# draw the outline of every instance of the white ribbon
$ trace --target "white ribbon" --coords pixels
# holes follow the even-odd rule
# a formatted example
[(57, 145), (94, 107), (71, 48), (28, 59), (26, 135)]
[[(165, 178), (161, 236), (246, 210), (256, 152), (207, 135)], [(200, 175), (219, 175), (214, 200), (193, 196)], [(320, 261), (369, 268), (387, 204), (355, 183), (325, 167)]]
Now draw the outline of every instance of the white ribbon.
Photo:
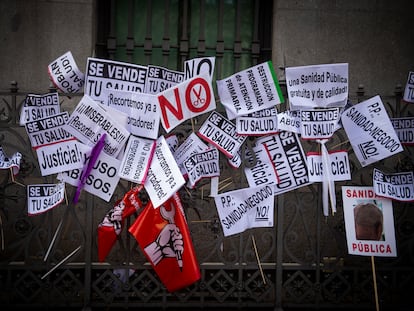
[(331, 205), (333, 215), (336, 213), (336, 201), (335, 186), (330, 167), (329, 155), (325, 143), (329, 140), (317, 140), (317, 142), (321, 144), (322, 166), (323, 177), (322, 186), (322, 194), (323, 198), (322, 199), (324, 216), (329, 216), (329, 198)]

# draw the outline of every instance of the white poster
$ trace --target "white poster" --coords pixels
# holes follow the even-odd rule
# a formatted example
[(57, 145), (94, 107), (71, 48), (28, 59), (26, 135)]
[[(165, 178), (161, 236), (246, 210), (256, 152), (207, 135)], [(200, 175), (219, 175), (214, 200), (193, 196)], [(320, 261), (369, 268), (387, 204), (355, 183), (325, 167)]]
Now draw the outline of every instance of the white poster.
[(22, 156), (23, 155), (19, 152), (14, 153), (11, 157), (8, 157), (5, 153), (2, 146), (0, 146), (0, 169), (12, 169), (13, 175), (17, 175), (20, 169), (20, 164)]
[(75, 108), (66, 124), (65, 129), (66, 130), (71, 133), (82, 142), (91, 146), (95, 145), (103, 133), (106, 133), (105, 145), (102, 151), (111, 156), (116, 157), (124, 146), (130, 134), (125, 127), (124, 124), (120, 124), (111, 114), (104, 110), (100, 104), (85, 94)]
[(357, 104), (344, 111), (341, 116), (342, 124), (352, 146), (356, 156), (363, 167), (403, 151), (403, 148), (389, 118), (380, 96), (376, 96)]
[(409, 72), (407, 82), (405, 88), (403, 97), (404, 101), (412, 103), (414, 103), (414, 72)]
[[(118, 174), (121, 161), (116, 159), (101, 152), (98, 157), (95, 164), (86, 179), (83, 189), (84, 190), (108, 202), (109, 202), (116, 189), (120, 178)], [(84, 170), (81, 168), (63, 172), (57, 178), (77, 188), (80, 179), (84, 178)], [(84, 159), (84, 166), (86, 166), (89, 160), (89, 156)]]
[(57, 92), (52, 93), (44, 94), (28, 94), (25, 99), (21, 108), (19, 125), (24, 126), (28, 122), (34, 121), (50, 116), (60, 113), (60, 109), (59, 96)]
[(203, 139), (207, 141), (216, 147), (222, 152), (224, 153), (226, 157), (231, 158), (235, 156), (246, 138), (246, 136), (238, 135), (236, 131), (236, 127), (233, 123), (217, 112), (213, 111), (205, 121), (199, 130), (197, 134)]
[(279, 131), (288, 131), (300, 134), (300, 129), (301, 115), (300, 110), (288, 110), (277, 114), (279, 115), (278, 116), (278, 125)]
[(389, 199), (376, 196), (372, 187), (364, 187), (342, 186), (342, 192), (344, 215), (348, 250), (348, 254), (367, 256), (397, 257), (392, 201)]
[(386, 174), (379, 170), (374, 167), (373, 174), (373, 187), (376, 195), (400, 201), (411, 202), (409, 201), (414, 201), (414, 174), (412, 171), (408, 172), (403, 172), (391, 174)]
[(157, 94), (180, 83), (184, 81), (184, 73), (182, 72), (172, 70), (159, 66), (152, 65), (148, 65), (147, 77), (145, 87), (144, 93), (153, 94)]
[(270, 134), (274, 134), (278, 132), (278, 122), (277, 111), (275, 107), (271, 107), (249, 114), (245, 116), (241, 116), (236, 118), (236, 130), (239, 135), (244, 135), (261, 136)]
[(272, 186), (266, 184), (265, 186), (259, 187), (240, 189), (228, 192), (214, 196), (215, 203), (223, 230), (224, 236), (228, 236), (240, 233), (250, 228), (269, 227), (273, 227), (274, 203), (274, 195)]
[(204, 151), (208, 149), (208, 147), (195, 133), (191, 133), (181, 145), (179, 145), (173, 153), (173, 155), (179, 167), (181, 172), (186, 179), (187, 177), (187, 172), (184, 166), (184, 162), (191, 156), (194, 154)]
[(103, 89), (110, 89), (144, 93), (147, 71), (147, 67), (135, 64), (109, 60), (94, 58), (88, 58), (87, 61), (85, 81), (84, 94), (89, 96), (93, 99), (103, 103)]
[(44, 146), (37, 148), (36, 151), (40, 170), (42, 176), (45, 176), (53, 174), (84, 167), (84, 159), (90, 152), (92, 148), (75, 140), (70, 140), (62, 142)]
[(338, 121), (340, 116), (339, 112), (339, 108), (333, 108), (329, 109), (323, 109), (305, 110), (301, 110), (301, 120), (300, 124), (301, 132), (301, 139), (329, 139), (334, 133), (337, 128)]
[(128, 141), (128, 143), (120, 166), (119, 175), (121, 178), (140, 184), (144, 184), (152, 159), (154, 153), (155, 145), (155, 141), (134, 136), (131, 135)]
[[(330, 175), (333, 181), (344, 181), (352, 179), (351, 175), (351, 171), (349, 163), (348, 152), (345, 150), (338, 151), (329, 152), (329, 167), (331, 175)], [(307, 152), (307, 162), (310, 182), (322, 182), (326, 177), (324, 177), (322, 155), (318, 152)]]
[(194, 188), (197, 182), (198, 182), (203, 178), (209, 178), (221, 175), (220, 174), (219, 157), (219, 153), (216, 148), (212, 148), (205, 151), (193, 154), (187, 159), (183, 162), (191, 187)]
[(410, 146), (414, 145), (414, 117), (405, 117), (403, 118), (392, 118), (390, 119), (394, 129), (402, 145), (406, 145)]
[(250, 187), (254, 187), (261, 186), (267, 184), (276, 185), (278, 182), (278, 176), (275, 168), (268, 152), (265, 144), (259, 139), (252, 147), (253, 154), (247, 150), (246, 155), (246, 161), (253, 162), (253, 157), (257, 158), (256, 159), (256, 164), (251, 167), (245, 167), (244, 172), (248, 183)]
[(185, 81), (161, 93), (157, 96), (159, 107), (161, 111), (161, 121), (164, 128), (167, 133), (186, 120), (199, 115), (213, 110), (216, 108), (216, 104), (213, 90), (210, 79), (207, 75), (204, 74)]
[(82, 92), (85, 80), (84, 74), (79, 70), (73, 57), (71, 52), (69, 51), (59, 57), (48, 65), (48, 73), (50, 78), (55, 86), (60, 90), (65, 93), (75, 93)]
[(69, 114), (67, 112), (63, 112), (55, 115), (26, 123), (25, 126), (29, 139), (33, 148), (58, 142), (68, 140), (75, 139), (73, 135), (67, 132), (64, 128), (64, 126), (69, 118)]
[(334, 107), (342, 107), (346, 105), (348, 97), (348, 63), (340, 63), (336, 64), (328, 64), (293, 67), (286, 67), (286, 81), (289, 100), (292, 110)]
[(198, 75), (205, 75), (205, 74), (210, 77), (211, 81), (213, 80), (214, 76), (215, 61), (215, 57), (202, 57), (198, 58), (195, 58), (188, 60), (184, 62), (184, 68), (185, 80), (190, 79)]
[(153, 208), (158, 208), (184, 185), (185, 181), (164, 137), (160, 136), (156, 142), (155, 152), (147, 176), (144, 186), (153, 204)]
[(284, 99), (274, 71), (272, 62), (268, 61), (241, 71), (222, 80), (217, 80), (217, 90), (221, 103), (225, 106), (227, 113), (227, 117), (231, 120), (238, 116), (244, 115), (268, 108), (284, 102)]
[(57, 206), (64, 200), (65, 194), (65, 183), (59, 183), (57, 184), (43, 184), (27, 185), (27, 196), (28, 216), (34, 216), (46, 212)]

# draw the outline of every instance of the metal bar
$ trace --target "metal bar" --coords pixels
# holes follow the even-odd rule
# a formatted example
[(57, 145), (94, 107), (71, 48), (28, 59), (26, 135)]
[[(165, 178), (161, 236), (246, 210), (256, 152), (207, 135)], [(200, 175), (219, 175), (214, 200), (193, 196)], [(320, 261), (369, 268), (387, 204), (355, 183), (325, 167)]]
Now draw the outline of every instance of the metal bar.
[(169, 30), (170, 26), (169, 22), (170, 18), (170, 2), (171, 1), (167, 0), (165, 1), (164, 18), (164, 31), (162, 44), (163, 64), (166, 68), (168, 65), (168, 61), (170, 53), (170, 39)]
[(200, 0), (199, 22), (199, 35), (197, 51), (199, 56), (203, 56), (204, 55), (206, 50), (205, 39), (205, 0)]
[(132, 62), (133, 58), (134, 48), (134, 31), (133, 27), (134, 23), (134, 16), (135, 16), (134, 12), (135, 10), (134, 5), (135, 1), (133, 0), (128, 0), (128, 26), (126, 42), (126, 50), (127, 58), (128, 62)]
[(149, 0), (147, 2), (147, 10), (146, 19), (147, 17), (146, 24), (146, 33), (144, 43), (144, 52), (146, 65), (151, 63), (152, 47), (152, 2), (153, 1)]
[(283, 235), (284, 227), (283, 229), (284, 205), (284, 195), (280, 195), (276, 197), (277, 219), (277, 226), (276, 231), (277, 229), (276, 248), (275, 246), (276, 252), (276, 274), (275, 287), (276, 291), (275, 296), (275, 311), (282, 311), (282, 300), (283, 278)]

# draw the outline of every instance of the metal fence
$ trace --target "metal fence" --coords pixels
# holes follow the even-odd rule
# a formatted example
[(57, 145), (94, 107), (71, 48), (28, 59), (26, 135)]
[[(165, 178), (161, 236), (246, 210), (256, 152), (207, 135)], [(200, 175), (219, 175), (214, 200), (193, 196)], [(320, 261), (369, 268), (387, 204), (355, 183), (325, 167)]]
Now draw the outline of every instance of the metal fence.
[[(77, 206), (71, 203), (75, 188), (67, 185), (68, 204), (63, 203), (47, 213), (31, 217), (27, 216), (26, 185), (30, 184), (55, 182), (54, 176), (41, 177), (37, 162), (24, 128), (19, 126), (19, 112), (26, 93), (19, 92), (16, 82), (11, 84), (10, 92), (0, 93), (0, 144), (9, 155), (19, 150), (23, 155), (20, 174), (13, 180), (8, 170), (0, 170), (0, 209), (2, 237), (0, 255), (0, 306), (2, 310), (11, 308), (76, 309), (86, 308), (111, 310), (131, 308), (184, 309), (234, 308), (238, 309), (259, 308), (266, 309), (303, 310), (318, 309), (371, 310), (375, 309), (372, 271), (369, 257), (349, 256), (347, 252), (342, 203), (339, 194), (343, 185), (372, 185), (372, 166), (361, 168), (342, 129), (329, 141), (328, 150), (340, 147), (348, 150), (352, 169), (352, 181), (336, 182), (338, 212), (333, 216), (323, 217), (321, 200), (321, 186), (317, 183), (275, 197), (275, 224), (273, 228), (251, 229), (237, 236), (223, 237), (214, 202), (208, 195), (210, 191), (208, 181), (193, 190), (184, 189), (180, 191), (202, 275), (201, 280), (190, 287), (174, 293), (168, 293), (144, 257), (133, 237), (124, 229), (117, 243), (104, 263), (98, 263), (96, 227), (114, 204), (132, 185), (122, 180), (110, 204), (84, 191)], [(411, 310), (411, 296), (414, 292), (414, 210), (412, 204), (393, 201), (398, 258), (375, 258), (381, 310)], [(377, 166), (392, 172), (413, 171), (413, 147), (405, 147), (403, 153), (379, 162)], [(222, 160), (221, 167), (221, 192), (247, 187), (242, 169), (235, 170)], [(413, 107), (401, 100), (401, 87), (397, 87), (393, 96), (381, 96), (391, 117), (413, 115)], [(184, 124), (175, 132), (183, 139), (202, 123), (206, 115)], [(61, 109), (71, 112), (82, 94), (69, 97), (60, 93)], [(350, 97), (353, 103), (367, 98), (362, 87)], [(317, 145), (303, 140), (303, 146), (306, 151), (316, 151)], [(126, 221), (125, 229), (135, 220), (136, 215)], [(61, 266), (56, 265), (72, 254)], [(53, 247), (48, 249), (53, 239)]]

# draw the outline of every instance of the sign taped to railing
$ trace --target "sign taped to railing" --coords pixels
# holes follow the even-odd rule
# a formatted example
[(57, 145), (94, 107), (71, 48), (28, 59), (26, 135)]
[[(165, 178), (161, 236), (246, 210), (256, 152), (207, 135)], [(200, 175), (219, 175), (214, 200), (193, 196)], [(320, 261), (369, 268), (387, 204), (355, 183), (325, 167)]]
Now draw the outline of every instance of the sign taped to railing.
[(187, 159), (184, 161), (184, 165), (191, 187), (195, 187), (196, 183), (200, 181), (203, 178), (209, 178), (221, 175), (220, 174), (219, 157), (219, 153), (217, 149), (213, 147), (205, 151), (193, 154)]
[(153, 94), (157, 94), (180, 83), (184, 81), (184, 73), (182, 72), (169, 69), (159, 66), (152, 65), (148, 65), (147, 77), (146, 80), (145, 89), (144, 93)]
[(187, 172), (184, 166), (184, 162), (191, 156), (194, 154), (204, 151), (208, 149), (208, 147), (195, 133), (191, 133), (181, 145), (179, 145), (173, 153), (173, 155), (179, 167), (181, 172), (186, 179), (187, 177)]
[(201, 57), (199, 58), (195, 58), (188, 60), (187, 59), (184, 63), (184, 68), (185, 80), (190, 79), (198, 75), (206, 75), (210, 77), (211, 81), (213, 80), (214, 75), (215, 61), (215, 57)]
[(65, 93), (75, 93), (82, 92), (85, 81), (85, 76), (78, 68), (71, 52), (69, 51), (59, 57), (48, 65), (48, 70), (49, 76), (55, 86), (60, 90)]
[(62, 182), (57, 184), (43, 184), (27, 185), (27, 198), (28, 216), (34, 216), (46, 212), (57, 206), (64, 200), (65, 194), (65, 184)]
[(16, 152), (10, 157), (7, 156), (4, 151), (2, 146), (0, 146), (0, 169), (12, 169), (12, 171), (13, 175), (17, 175), (20, 169), (20, 164), (22, 156), (21, 152)]
[(278, 125), (279, 131), (288, 131), (293, 132), (298, 134), (300, 133), (300, 129), (301, 115), (300, 110), (289, 110), (282, 112), (278, 113)]
[(321, 109), (305, 110), (301, 110), (301, 123), (300, 121), (301, 137), (303, 139), (329, 139), (334, 133), (338, 127), (338, 122), (340, 117), (339, 108), (333, 108), (329, 109)]
[(404, 92), (403, 99), (405, 101), (410, 103), (414, 103), (414, 72), (409, 71), (408, 77)]
[[(329, 168), (331, 171), (331, 176), (333, 181), (342, 181), (351, 180), (351, 171), (349, 163), (348, 152), (344, 150), (336, 151), (329, 152)], [(322, 182), (326, 176), (324, 176), (322, 156), (321, 152), (307, 152), (307, 162), (310, 182)]]
[(392, 118), (390, 119), (394, 129), (402, 145), (414, 145), (414, 117), (405, 117), (403, 118)]
[(386, 174), (378, 169), (374, 168), (373, 173), (373, 187), (376, 195), (383, 197), (385, 197), (399, 201), (403, 201), (407, 202), (414, 201), (414, 174), (412, 171), (408, 172), (402, 172), (391, 174)]
[[(245, 167), (244, 172), (248, 183), (250, 187), (254, 187), (261, 186), (267, 184), (276, 185), (278, 182), (278, 176), (269, 153), (268, 152), (265, 144), (263, 144), (260, 139), (252, 146), (252, 150), (256, 159), (256, 164), (252, 167)], [(253, 154), (250, 152), (246, 152), (246, 158), (250, 163), (253, 159)]]
[(24, 126), (28, 122), (34, 121), (50, 116), (60, 113), (60, 109), (59, 96), (57, 92), (52, 93), (44, 94), (28, 94), (24, 101), (21, 109), (19, 125)]
[(270, 107), (244, 116), (236, 117), (236, 128), (237, 134), (241, 135), (254, 136), (261, 136), (269, 134), (274, 134), (278, 132), (278, 124), (277, 111), (275, 107)]

